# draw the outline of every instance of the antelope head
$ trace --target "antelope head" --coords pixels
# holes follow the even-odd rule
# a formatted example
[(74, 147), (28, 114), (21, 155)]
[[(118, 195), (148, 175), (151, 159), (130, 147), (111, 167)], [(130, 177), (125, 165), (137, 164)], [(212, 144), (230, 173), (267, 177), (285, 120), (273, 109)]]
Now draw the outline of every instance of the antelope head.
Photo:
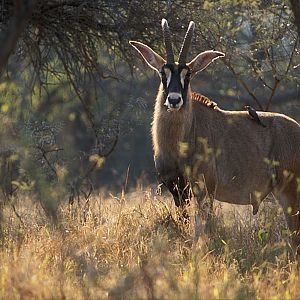
[(175, 62), (170, 32), (167, 20), (162, 19), (162, 27), (163, 35), (166, 51), (166, 60), (146, 45), (140, 42), (134, 41), (130, 41), (130, 43), (139, 53), (150, 67), (156, 71), (160, 76), (163, 89), (163, 104), (167, 110), (172, 112), (180, 110), (187, 103), (189, 96), (190, 81), (193, 76), (200, 71), (204, 70), (212, 61), (220, 57), (224, 57), (224, 53), (211, 50), (200, 53), (194, 59), (188, 63), (186, 63), (188, 51), (190, 47), (195, 26), (193, 21), (190, 22), (180, 51), (178, 62)]

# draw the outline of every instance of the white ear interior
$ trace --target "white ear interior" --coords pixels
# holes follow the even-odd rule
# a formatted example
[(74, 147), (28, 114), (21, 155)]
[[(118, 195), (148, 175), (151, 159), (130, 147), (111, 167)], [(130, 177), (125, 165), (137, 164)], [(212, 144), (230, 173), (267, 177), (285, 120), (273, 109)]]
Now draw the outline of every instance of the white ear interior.
[(134, 41), (130, 41), (131, 46), (139, 53), (150, 67), (158, 72), (165, 63), (165, 60), (148, 46), (140, 42)]
[(190, 68), (194, 74), (205, 69), (209, 65), (215, 60), (219, 58), (221, 58), (225, 56), (225, 54), (221, 52), (212, 50), (207, 50), (209, 51), (205, 51), (197, 55), (191, 62), (187, 64)]

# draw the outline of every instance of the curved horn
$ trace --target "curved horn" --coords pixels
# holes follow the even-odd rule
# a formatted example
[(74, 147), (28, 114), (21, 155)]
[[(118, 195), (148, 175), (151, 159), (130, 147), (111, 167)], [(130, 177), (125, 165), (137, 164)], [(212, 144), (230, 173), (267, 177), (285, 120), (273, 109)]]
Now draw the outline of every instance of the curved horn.
[(166, 19), (162, 19), (162, 28), (164, 41), (166, 49), (167, 57), (167, 63), (170, 64), (174, 64), (174, 56), (173, 52), (171, 39), (169, 27)]
[(190, 46), (193, 35), (195, 24), (193, 21), (191, 21), (188, 28), (180, 51), (178, 63), (180, 64), (178, 65), (185, 65), (186, 63), (187, 54)]

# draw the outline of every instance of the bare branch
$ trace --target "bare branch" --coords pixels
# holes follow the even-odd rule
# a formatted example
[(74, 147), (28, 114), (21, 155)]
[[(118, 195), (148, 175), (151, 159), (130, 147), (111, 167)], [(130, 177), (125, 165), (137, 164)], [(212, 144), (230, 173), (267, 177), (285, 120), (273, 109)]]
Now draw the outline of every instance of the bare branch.
[(289, 60), (288, 65), (285, 72), (285, 75), (287, 75), (290, 69), (293, 59), (297, 46), (299, 40), (299, 36), (298, 36), (295, 41), (294, 46), (291, 53)]
[(237, 81), (244, 87), (247, 92), (251, 97), (255, 103), (256, 103), (260, 110), (263, 110), (263, 108), (260, 102), (248, 86), (245, 82), (239, 75), (235, 70), (231, 64), (225, 61), (224, 62), (225, 64), (230, 70), (233, 74)]
[(265, 111), (269, 111), (268, 110), (270, 106), (276, 91), (280, 82), (280, 78), (279, 80), (275, 75), (274, 80), (274, 84), (272, 88), (271, 94), (268, 100), (268, 102), (265, 108)]

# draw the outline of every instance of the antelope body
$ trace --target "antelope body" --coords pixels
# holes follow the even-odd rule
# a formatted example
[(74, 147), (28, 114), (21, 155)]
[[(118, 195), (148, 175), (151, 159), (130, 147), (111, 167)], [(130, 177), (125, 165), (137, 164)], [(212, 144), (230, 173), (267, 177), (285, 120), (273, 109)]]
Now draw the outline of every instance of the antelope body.
[(187, 185), (190, 184), (200, 204), (206, 194), (212, 195), (215, 199), (235, 204), (252, 204), (256, 213), (259, 203), (271, 192), (277, 192), (285, 213), (288, 225), (292, 233), (292, 240), (296, 250), (300, 243), (300, 126), (296, 121), (282, 114), (266, 112), (257, 112), (258, 116), (266, 128), (251, 120), (247, 111), (229, 111), (218, 108), (215, 104), (205, 97), (201, 96), (195, 97), (190, 85), (190, 79), (198, 72), (203, 70), (214, 60), (225, 55), (220, 52), (211, 50), (200, 53), (190, 62), (186, 64), (186, 58), (195, 24), (191, 21), (180, 52), (179, 61), (175, 63), (167, 20), (162, 19), (162, 26), (167, 53), (166, 61), (149, 47), (139, 42), (131, 41), (131, 45), (140, 53), (149, 66), (160, 74), (161, 82), (156, 99), (152, 128), (152, 135), (155, 165), (160, 178), (172, 194), (176, 205), (183, 207), (190, 197)]

